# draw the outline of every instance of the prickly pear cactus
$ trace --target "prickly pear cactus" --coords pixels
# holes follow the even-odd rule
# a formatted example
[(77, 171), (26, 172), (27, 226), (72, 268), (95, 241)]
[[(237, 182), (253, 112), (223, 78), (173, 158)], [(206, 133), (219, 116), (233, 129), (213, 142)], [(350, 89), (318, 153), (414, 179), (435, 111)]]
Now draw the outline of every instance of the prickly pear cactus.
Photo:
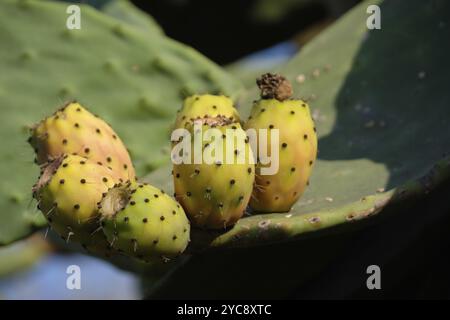
[[(128, 23), (129, 19), (120, 20), (104, 14), (86, 5), (81, 5), (81, 29), (70, 30), (66, 26), (68, 4), (61, 2), (14, 0), (0, 1), (0, 39), (4, 50), (0, 50), (0, 95), (1, 115), (0, 137), (2, 141), (0, 176), (9, 178), (0, 183), (0, 246), (26, 236), (46, 224), (44, 217), (31, 204), (29, 189), (38, 170), (33, 164), (33, 153), (26, 142), (29, 127), (52, 112), (55, 106), (74, 99), (87, 106), (92, 113), (98, 114), (113, 127), (130, 151), (138, 176), (143, 176), (169, 160), (170, 143), (167, 137), (176, 112), (185, 96), (198, 92), (220, 92), (235, 98), (241, 87), (240, 82), (192, 49), (167, 38), (158, 30), (153, 30), (153, 23)], [(145, 15), (141, 13), (138, 20), (144, 19)]]
[(315, 126), (311, 116), (308, 104), (302, 100), (290, 99), (292, 95), (292, 89), (290, 83), (283, 77), (279, 75), (265, 74), (257, 81), (261, 91), (261, 100), (255, 102), (248, 120), (245, 125), (245, 129), (268, 130), (277, 130), (278, 134), (277, 145), (271, 146), (276, 143), (268, 139), (263, 140), (259, 139), (258, 148), (269, 152), (274, 146), (278, 156), (278, 169), (276, 173), (271, 175), (265, 175), (261, 174), (262, 163), (257, 164), (255, 186), (251, 200), (250, 205), (256, 212), (287, 212), (302, 195), (309, 181), (317, 153), (317, 139)]
[[(223, 234), (207, 233), (214, 236), (203, 244), (208, 247), (243, 247), (302, 239), (303, 234), (337, 226), (342, 231), (365, 226), (364, 221), (380, 222), (371, 216), (408, 209), (411, 203), (432, 195), (450, 180), (450, 163), (447, 157), (439, 161), (448, 151), (450, 143), (447, 79), (450, 53), (448, 20), (449, 2), (445, 1), (375, 1), (382, 10), (382, 30), (367, 30), (367, 6), (374, 1), (365, 1), (307, 45), (289, 63), (277, 70), (294, 83), (294, 89), (310, 106), (317, 127), (320, 148), (310, 186), (291, 212), (245, 217)], [(14, 177), (0, 183), (0, 243), (5, 244), (27, 235), (46, 221), (27, 208), (27, 191), (33, 175), (32, 153), (25, 144), (27, 127), (48, 113), (50, 106), (78, 96), (113, 125), (130, 149), (138, 174), (147, 173), (168, 159), (167, 132), (182, 98), (195, 93), (222, 92), (235, 98), (240, 92), (240, 85), (231, 77), (191, 50), (156, 33), (151, 34), (82, 6), (82, 30), (69, 30), (65, 28), (66, 5), (45, 2), (4, 0), (0, 2), (0, 38), (6, 50), (0, 50), (0, 67), (4, 76), (0, 78), (0, 104), (2, 108), (0, 135), (5, 144), (0, 155), (3, 164), (0, 168), (3, 177)], [(273, 254), (279, 246), (268, 246), (242, 251), (249, 267), (236, 266), (235, 251), (228, 255), (219, 253), (209, 260), (206, 254), (189, 259), (159, 285), (160, 292), (183, 294), (193, 289), (204, 294), (208, 289), (237, 295), (238, 290), (231, 290), (235, 284), (242, 294), (247, 290), (263, 292), (268, 287), (285, 292), (317, 273), (321, 265), (314, 261), (314, 272), (302, 273), (309, 256), (319, 260), (324, 264), (340, 251), (347, 250), (350, 243), (326, 243), (317, 249), (317, 244), (297, 250), (302, 241), (283, 243), (284, 255)], [(246, 116), (250, 113), (251, 101), (258, 97), (256, 89), (240, 95), (241, 115)], [(172, 185), (169, 168), (165, 168), (148, 177), (151, 181), (165, 187)], [(251, 270), (245, 274), (245, 288), (232, 272), (217, 277), (217, 266), (227, 269)], [(263, 265), (269, 261), (274, 268), (269, 278)], [(308, 258), (291, 252), (309, 252)], [(266, 260), (253, 259), (258, 254)], [(401, 227), (410, 220), (405, 217)]]
[[(251, 195), (255, 174), (255, 169), (253, 155), (248, 138), (238, 122), (234, 121), (227, 117), (209, 117), (196, 120), (187, 124), (189, 136), (181, 136), (173, 150), (173, 158), (174, 162), (173, 173), (175, 196), (184, 208), (195, 226), (214, 229), (223, 229), (237, 222), (243, 215)], [(184, 148), (180, 150), (176, 147), (180, 146)]]
[(177, 113), (174, 128), (184, 128), (186, 124), (198, 118), (209, 117), (224, 116), (236, 121), (239, 122), (240, 118), (238, 112), (234, 107), (233, 102), (229, 97), (221, 95), (213, 95), (209, 94), (197, 95), (198, 94), (187, 97), (184, 101), (182, 108)]
[(109, 245), (100, 229), (100, 215), (97, 207), (104, 193), (119, 181), (119, 176), (106, 167), (79, 156), (65, 155), (57, 158), (45, 166), (41, 175), (33, 190), (33, 195), (38, 202), (38, 207), (46, 218), (52, 230), (56, 231), (64, 241), (78, 242), (86, 249), (94, 253), (102, 255), (109, 255), (110, 251)]
[(54, 114), (46, 118), (32, 128), (29, 141), (36, 153), (36, 163), (40, 165), (66, 154), (79, 155), (92, 161), (100, 165), (104, 165), (115, 172), (123, 181), (135, 179), (135, 171), (127, 150), (122, 141), (110, 126), (99, 117), (92, 114), (77, 102), (69, 102), (56, 111)]
[[(348, 249), (355, 246), (352, 236), (356, 230), (367, 231), (367, 226), (384, 223), (389, 226), (397, 214), (401, 213), (392, 229), (397, 229), (400, 239), (405, 225), (415, 222), (422, 224), (422, 217), (410, 222), (409, 216), (417, 203), (438, 194), (444, 194), (450, 180), (450, 132), (448, 128), (450, 116), (448, 107), (450, 100), (445, 83), (450, 65), (449, 22), (447, 13), (450, 9), (449, 1), (426, 2), (417, 0), (408, 2), (396, 1), (366, 1), (357, 6), (307, 45), (287, 64), (274, 71), (286, 75), (297, 95), (309, 104), (319, 139), (318, 158), (306, 192), (289, 213), (278, 213), (244, 217), (229, 231), (205, 241), (205, 245), (216, 247), (239, 247), (239, 250), (223, 250), (192, 258), (174, 271), (150, 296), (157, 297), (185, 297), (278, 297), (282, 298), (317, 275), (338, 256), (347, 256)], [(366, 11), (369, 4), (379, 4), (381, 11), (381, 30), (368, 30), (366, 22), (369, 15)], [(241, 115), (246, 118), (258, 93), (256, 88), (246, 93), (239, 102)], [(167, 170), (160, 169), (148, 178), (164, 187), (171, 186)], [(219, 278), (206, 272), (217, 268), (240, 271)], [(439, 208), (442, 215), (450, 210), (448, 202)], [(349, 254), (362, 254), (366, 247), (358, 247)], [(422, 216), (435, 216), (433, 199), (433, 210), (424, 212)], [(201, 284), (197, 279), (193, 274), (203, 275)]]
[(161, 258), (168, 259), (180, 255), (186, 248), (190, 238), (190, 224), (181, 206), (161, 190), (147, 184), (129, 183), (124, 185), (120, 184), (107, 192), (101, 202), (102, 228), (110, 244), (120, 252), (132, 257), (147, 261)]

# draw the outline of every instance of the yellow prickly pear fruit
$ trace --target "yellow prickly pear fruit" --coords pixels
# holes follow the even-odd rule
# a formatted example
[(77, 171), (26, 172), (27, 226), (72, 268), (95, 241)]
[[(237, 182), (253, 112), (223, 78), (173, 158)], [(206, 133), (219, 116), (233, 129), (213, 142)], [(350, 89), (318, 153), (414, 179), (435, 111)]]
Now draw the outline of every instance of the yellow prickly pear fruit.
[(128, 152), (121, 140), (111, 127), (107, 123), (84, 108), (77, 102), (71, 102), (66, 104), (52, 115), (44, 119), (32, 128), (29, 142), (36, 152), (36, 160), (37, 164), (43, 164), (54, 159), (59, 157), (64, 154), (79, 155), (101, 165), (108, 167), (115, 171), (123, 181), (135, 179), (135, 172)]
[(132, 257), (146, 261), (151, 261), (156, 258), (166, 259), (178, 256), (186, 249), (190, 238), (190, 224), (181, 206), (161, 190), (148, 184), (132, 182), (111, 188), (101, 202), (102, 225), (103, 231), (112, 246), (118, 251)]
[(196, 119), (207, 117), (223, 116), (235, 122), (239, 122), (240, 118), (238, 112), (234, 107), (233, 102), (229, 97), (222, 95), (213, 95), (209, 94), (199, 95), (198, 94), (187, 97), (184, 101), (182, 108), (178, 112), (175, 123), (174, 128), (184, 128), (186, 124)]
[[(187, 213), (194, 226), (212, 229), (220, 229), (232, 225), (238, 221), (244, 213), (251, 195), (255, 174), (253, 154), (250, 147), (249, 140), (240, 124), (222, 116), (204, 118), (189, 122), (186, 127), (189, 134), (180, 141), (182, 146), (187, 143), (182, 153), (187, 153), (186, 161), (178, 161), (176, 149), (173, 149), (173, 175), (175, 190), (175, 196)], [(202, 156), (201, 161), (195, 161)], [(197, 142), (200, 146), (195, 148)]]
[(52, 230), (56, 231), (64, 240), (78, 242), (89, 251), (97, 254), (110, 255), (110, 247), (100, 229), (100, 215), (98, 206), (104, 194), (119, 181), (119, 176), (106, 167), (79, 156), (66, 155), (55, 159), (45, 166), (38, 181), (33, 188), (33, 195), (38, 201), (38, 207), (47, 219)]
[(272, 146), (269, 138), (264, 146), (262, 141), (258, 141), (258, 147), (267, 150), (277, 150), (279, 158), (279, 171), (273, 175), (261, 175), (261, 168), (265, 166), (257, 162), (255, 185), (250, 205), (255, 211), (264, 212), (288, 212), (303, 193), (308, 183), (317, 154), (317, 138), (315, 126), (307, 103), (297, 99), (291, 99), (292, 91), (291, 85), (283, 76), (272, 74), (265, 74), (256, 81), (261, 91), (261, 99), (254, 103), (250, 116), (245, 125), (246, 129), (256, 129), (279, 130), (279, 141), (278, 146)]

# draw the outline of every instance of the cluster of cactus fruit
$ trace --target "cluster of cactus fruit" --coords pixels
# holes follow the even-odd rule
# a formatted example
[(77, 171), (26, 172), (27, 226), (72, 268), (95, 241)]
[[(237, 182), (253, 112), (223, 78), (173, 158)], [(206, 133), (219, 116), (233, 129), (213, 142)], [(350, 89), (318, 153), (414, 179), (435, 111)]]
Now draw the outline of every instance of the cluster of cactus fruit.
[[(35, 162), (41, 167), (41, 174), (33, 189), (33, 195), (52, 229), (65, 240), (78, 242), (91, 253), (108, 257), (115, 254), (122, 254), (144, 261), (161, 258), (165, 260), (175, 257), (184, 252), (190, 240), (190, 222), (195, 227), (206, 229), (223, 229), (233, 225), (241, 218), (249, 207), (255, 212), (284, 212), (289, 210), (302, 194), (307, 184), (317, 152), (317, 141), (314, 125), (306, 102), (292, 99), (292, 89), (289, 82), (281, 75), (265, 74), (257, 82), (261, 92), (261, 99), (255, 103), (248, 121), (242, 124), (241, 119), (230, 98), (222, 95), (194, 95), (186, 98), (176, 118), (174, 129), (182, 129), (189, 134), (172, 143), (175, 144), (189, 137), (190, 147), (182, 156), (190, 161), (174, 161), (172, 172), (175, 190), (174, 199), (156, 187), (138, 181), (128, 151), (119, 137), (106, 122), (92, 114), (76, 102), (70, 102), (32, 128), (29, 142), (36, 152)], [(259, 161), (258, 150), (262, 149), (279, 152), (279, 170), (273, 175), (262, 175), (261, 170), (265, 165)], [(279, 144), (273, 147), (275, 140), (257, 138), (256, 150), (245, 130), (250, 129), (279, 130)], [(194, 161), (199, 154), (204, 154), (210, 149), (227, 156), (227, 161), (217, 161), (213, 163)], [(207, 142), (203, 140), (196, 146), (197, 136), (213, 128), (217, 134)], [(244, 141), (243, 145), (233, 143), (240, 138)]]

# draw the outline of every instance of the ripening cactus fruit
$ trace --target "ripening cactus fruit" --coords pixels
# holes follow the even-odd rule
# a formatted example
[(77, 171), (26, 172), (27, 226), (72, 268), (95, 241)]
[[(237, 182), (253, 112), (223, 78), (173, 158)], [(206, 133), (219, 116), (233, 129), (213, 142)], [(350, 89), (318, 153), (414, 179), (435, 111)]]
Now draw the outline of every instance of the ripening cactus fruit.
[(124, 254), (145, 261), (150, 261), (156, 258), (168, 259), (180, 255), (186, 248), (190, 239), (190, 224), (182, 207), (174, 200), (161, 190), (150, 185), (134, 182), (120, 184), (109, 190), (100, 203), (102, 219), (102, 229), (112, 247)]
[(200, 95), (196, 94), (188, 97), (184, 100), (182, 108), (178, 111), (174, 128), (183, 128), (191, 121), (199, 118), (208, 117), (224, 116), (235, 122), (239, 122), (240, 118), (238, 112), (234, 107), (233, 102), (229, 97), (222, 95), (214, 95), (208, 94)]
[(37, 164), (43, 164), (64, 154), (78, 155), (105, 166), (115, 171), (120, 177), (124, 181), (135, 178), (135, 172), (128, 152), (124, 145), (118, 136), (106, 122), (92, 114), (76, 102), (69, 102), (50, 116), (46, 118), (32, 128), (29, 142), (36, 152), (36, 160)]
[[(292, 88), (290, 84), (282, 75), (266, 74), (256, 81), (261, 91), (261, 99), (254, 104), (249, 118), (244, 128), (279, 130), (279, 146), (275, 149), (279, 150), (279, 171), (273, 175), (260, 175), (261, 164), (257, 162), (255, 186), (250, 204), (251, 208), (259, 212), (288, 212), (303, 193), (308, 183), (317, 153), (317, 139), (315, 126), (307, 103), (301, 100), (291, 99), (292, 93)], [(270, 139), (265, 146), (258, 143), (258, 148), (266, 148), (271, 151)]]
[[(239, 123), (223, 116), (198, 119), (187, 124), (186, 129), (190, 134), (172, 142), (177, 145), (172, 149), (173, 173), (175, 196), (187, 213), (193, 225), (204, 228), (215, 229), (225, 228), (237, 222), (245, 212), (251, 194), (255, 176), (255, 169), (253, 155), (248, 138)], [(183, 150), (179, 150), (176, 146), (182, 146)], [(201, 161), (197, 161), (201, 155)], [(179, 157), (184, 158), (183, 162)]]
[(107, 256), (111, 253), (110, 247), (100, 229), (100, 214), (97, 206), (105, 193), (119, 181), (119, 176), (106, 167), (79, 156), (66, 155), (57, 158), (44, 166), (40, 178), (33, 188), (33, 196), (38, 202), (38, 206), (48, 221), (51, 228), (55, 231), (66, 241), (79, 242), (84, 248), (93, 253)]

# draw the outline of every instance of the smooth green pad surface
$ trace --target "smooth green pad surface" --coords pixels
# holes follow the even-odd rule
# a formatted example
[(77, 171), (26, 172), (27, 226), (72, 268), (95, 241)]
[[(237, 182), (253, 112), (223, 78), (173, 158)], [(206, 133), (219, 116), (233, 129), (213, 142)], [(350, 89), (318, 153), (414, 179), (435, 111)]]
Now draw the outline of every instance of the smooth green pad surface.
[(146, 174), (162, 163), (169, 161), (169, 128), (184, 96), (194, 93), (219, 92), (230, 95), (240, 91), (239, 83), (194, 50), (166, 38), (159, 32), (147, 32), (103, 14), (87, 6), (81, 5), (81, 30), (70, 30), (66, 28), (67, 4), (42, 1), (6, 0), (0, 2), (0, 38), (2, 48), (8, 48), (0, 51), (0, 102), (1, 118), (0, 135), (2, 143), (0, 174), (4, 178), (0, 184), (0, 246), (30, 234), (36, 227), (44, 226), (44, 220), (31, 203), (31, 187), (38, 175), (38, 168), (33, 165), (33, 152), (26, 142), (28, 127), (53, 111), (65, 101), (76, 98), (93, 112), (100, 115), (111, 124), (129, 148), (139, 175)]
[(140, 28), (141, 31), (152, 34), (162, 34), (163, 31), (152, 17), (146, 14), (135, 7), (132, 3), (127, 0), (111, 0), (101, 7), (102, 12), (129, 24), (138, 28)]

